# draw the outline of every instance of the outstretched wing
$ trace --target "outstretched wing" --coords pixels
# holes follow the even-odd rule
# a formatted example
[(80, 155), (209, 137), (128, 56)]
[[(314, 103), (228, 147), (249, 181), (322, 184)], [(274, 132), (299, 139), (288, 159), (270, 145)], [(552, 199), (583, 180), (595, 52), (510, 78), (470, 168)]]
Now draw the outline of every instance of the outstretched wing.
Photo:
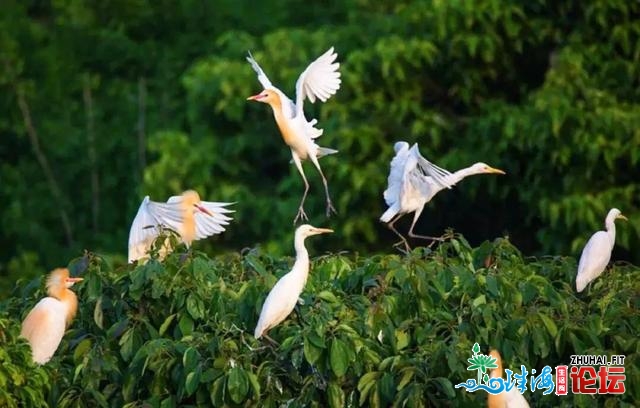
[(303, 113), (303, 103), (305, 98), (309, 99), (312, 104), (317, 98), (324, 102), (332, 96), (340, 87), (341, 82), (339, 69), (340, 63), (334, 62), (337, 56), (332, 46), (330, 49), (310, 64), (300, 76), (296, 83), (296, 115)]
[(402, 141), (396, 143), (394, 147), (396, 154), (390, 164), (390, 172), (388, 178), (388, 186), (383, 194), (386, 204), (391, 207), (400, 200), (400, 196), (403, 184), (404, 183), (405, 169), (409, 155), (409, 143)]
[(145, 256), (154, 240), (159, 234), (161, 227), (168, 227), (178, 232), (179, 224), (181, 221), (180, 205), (159, 203), (151, 201), (147, 195), (142, 202), (131, 226), (129, 237), (128, 252), (128, 261), (132, 262)]
[[(451, 188), (456, 184), (450, 179), (451, 173), (448, 171), (435, 165), (421, 155), (417, 143), (411, 147), (410, 153), (415, 159), (417, 164), (414, 168), (408, 170), (416, 173), (411, 178), (418, 183), (414, 186), (422, 191), (426, 188), (430, 181), (440, 188)], [(430, 177), (432, 180), (425, 179), (425, 177)], [(431, 190), (433, 186), (428, 186), (429, 190)]]
[(205, 238), (212, 235), (218, 234), (226, 230), (223, 226), (227, 225), (233, 219), (225, 214), (234, 212), (235, 211), (225, 208), (226, 207), (235, 203), (201, 201), (200, 205), (207, 209), (212, 214), (210, 215), (197, 211), (195, 212), (196, 235), (196, 240)]
[(258, 79), (262, 85), (264, 89), (273, 88), (272, 84), (262, 69), (252, 56), (250, 52), (248, 52), (248, 56), (246, 58), (248, 62), (249, 62), (256, 73), (258, 77)]

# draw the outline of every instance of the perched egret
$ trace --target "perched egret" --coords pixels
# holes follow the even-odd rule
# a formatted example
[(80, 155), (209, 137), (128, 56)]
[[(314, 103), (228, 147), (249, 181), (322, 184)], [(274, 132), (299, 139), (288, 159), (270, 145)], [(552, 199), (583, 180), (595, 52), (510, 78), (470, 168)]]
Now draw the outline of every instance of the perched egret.
[(303, 224), (296, 229), (295, 236), (294, 245), (296, 253), (296, 259), (294, 264), (292, 270), (279, 279), (269, 293), (263, 305), (258, 322), (255, 329), (254, 336), (257, 339), (264, 335), (266, 336), (266, 332), (281, 322), (292, 312), (305, 285), (309, 271), (309, 256), (304, 244), (305, 239), (310, 236), (326, 233), (332, 233), (334, 230), (323, 228), (317, 228), (307, 224)]
[[(529, 408), (529, 405), (524, 397), (515, 386), (508, 391), (505, 391), (497, 395), (489, 394), (488, 397), (488, 408)], [(502, 378), (503, 372), (502, 363), (500, 353), (496, 350), (491, 350), (489, 355), (497, 359), (498, 368), (491, 370), (490, 374), (490, 378)]]
[(299, 219), (307, 220), (308, 218), (304, 210), (304, 203), (309, 189), (309, 185), (301, 164), (302, 160), (310, 159), (320, 173), (324, 186), (326, 198), (326, 209), (327, 217), (335, 211), (329, 193), (327, 181), (318, 162), (318, 158), (330, 154), (337, 153), (337, 150), (320, 147), (313, 140), (322, 135), (323, 130), (315, 127), (316, 119), (308, 121), (305, 116), (302, 104), (307, 97), (312, 104), (318, 99), (325, 103), (340, 87), (341, 82), (339, 69), (339, 63), (333, 63), (337, 56), (332, 47), (308, 66), (296, 81), (296, 100), (295, 104), (281, 91), (273, 85), (249, 52), (247, 59), (257, 74), (258, 79), (264, 88), (262, 92), (246, 99), (269, 104), (273, 111), (276, 122), (282, 137), (291, 150), (293, 160), (304, 182), (305, 189), (294, 223)]
[(31, 346), (32, 350), (33, 361), (38, 364), (43, 364), (49, 361), (58, 347), (64, 334), (66, 328), (71, 322), (77, 311), (78, 302), (77, 297), (69, 288), (75, 283), (84, 280), (80, 278), (73, 278), (69, 276), (69, 270), (65, 268), (58, 268), (51, 272), (46, 283), (48, 297), (42, 298), (29, 313), (22, 323), (21, 336), (27, 339)]
[(583, 291), (587, 284), (588, 284), (602, 274), (610, 259), (615, 242), (616, 231), (615, 224), (616, 219), (628, 220), (617, 208), (612, 208), (608, 213), (605, 220), (606, 231), (599, 231), (593, 234), (584, 248), (580, 258), (576, 280), (576, 286), (577, 292)]
[[(192, 241), (202, 239), (225, 231), (224, 227), (232, 218), (225, 215), (234, 211), (224, 208), (232, 203), (201, 201), (198, 193), (192, 190), (187, 190), (180, 196), (171, 196), (166, 203), (151, 201), (147, 195), (144, 199), (130, 228), (128, 258), (130, 263), (146, 256), (154, 241), (160, 234), (163, 228), (168, 228), (180, 234), (181, 239), (187, 246), (191, 245)], [(161, 252), (162, 257), (172, 250), (168, 240), (165, 240)]]
[(404, 215), (408, 213), (414, 212), (414, 217), (408, 235), (414, 238), (437, 240), (438, 238), (414, 234), (413, 229), (426, 203), (430, 201), (437, 193), (446, 188), (450, 188), (467, 176), (478, 174), (506, 174), (501, 170), (493, 168), (484, 163), (476, 163), (471, 166), (452, 173), (431, 163), (420, 154), (417, 143), (410, 148), (407, 142), (401, 141), (394, 144), (395, 156), (390, 163), (390, 173), (388, 179), (388, 187), (384, 192), (384, 199), (389, 207), (380, 218), (380, 221), (387, 223), (388, 227), (402, 239), (396, 245), (404, 243), (406, 249), (410, 250), (406, 238), (395, 229), (394, 223)]

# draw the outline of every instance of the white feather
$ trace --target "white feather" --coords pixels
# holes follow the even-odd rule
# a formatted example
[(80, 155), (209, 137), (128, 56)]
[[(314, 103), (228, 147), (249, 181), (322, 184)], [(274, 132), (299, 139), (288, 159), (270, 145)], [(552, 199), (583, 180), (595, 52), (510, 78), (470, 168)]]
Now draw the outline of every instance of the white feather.
[(296, 104), (297, 114), (303, 113), (303, 103), (305, 98), (308, 98), (311, 103), (315, 102), (316, 98), (324, 102), (337, 92), (340, 87), (341, 82), (339, 69), (340, 63), (334, 63), (337, 56), (332, 47), (310, 64), (300, 76), (296, 83)]
[(65, 305), (59, 300), (52, 297), (45, 297), (39, 301), (26, 317), (22, 325), (21, 336), (25, 337), (30, 343), (34, 362), (39, 364), (43, 364), (49, 361), (57, 349), (65, 332), (67, 309)]

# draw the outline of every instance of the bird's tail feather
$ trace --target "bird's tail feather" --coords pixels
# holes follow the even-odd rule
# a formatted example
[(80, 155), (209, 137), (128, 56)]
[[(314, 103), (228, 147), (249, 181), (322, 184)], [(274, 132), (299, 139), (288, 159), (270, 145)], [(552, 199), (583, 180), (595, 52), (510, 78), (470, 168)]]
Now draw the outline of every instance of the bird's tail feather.
[(338, 153), (338, 150), (327, 148), (322, 147), (318, 147), (317, 155), (318, 157), (322, 157), (328, 155)]
[(397, 214), (397, 210), (394, 205), (385, 211), (380, 218), (380, 221), (386, 223), (390, 222), (393, 217)]

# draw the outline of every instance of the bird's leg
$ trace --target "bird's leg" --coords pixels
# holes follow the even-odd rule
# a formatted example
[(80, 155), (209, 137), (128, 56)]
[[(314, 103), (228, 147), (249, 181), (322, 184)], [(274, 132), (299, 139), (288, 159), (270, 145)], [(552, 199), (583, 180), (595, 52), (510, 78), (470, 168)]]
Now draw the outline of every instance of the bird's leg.
[(320, 173), (323, 183), (325, 191), (326, 201), (326, 213), (327, 217), (331, 217), (331, 213), (337, 214), (337, 212), (334, 207), (333, 207), (328, 188), (328, 184), (319, 164), (317, 157), (309, 154), (309, 156), (312, 162)]
[(397, 242), (398, 243), (393, 244), (393, 247), (396, 247), (402, 244), (404, 244), (406, 253), (410, 252), (412, 250), (411, 249), (405, 237), (395, 229), (394, 224), (397, 221), (405, 214), (398, 214), (397, 216), (388, 223), (387, 222), (387, 227), (391, 229), (397, 236), (401, 238), (401, 241)]
[(414, 214), (414, 218), (411, 225), (409, 230), (408, 235), (413, 238), (423, 239), (435, 241), (444, 241), (444, 237), (435, 237), (420, 235), (413, 233), (413, 229), (421, 213), (423, 208), (419, 208)]
[(262, 336), (267, 340), (268, 340), (270, 344), (276, 348), (279, 348), (280, 346), (280, 344), (269, 336), (268, 334), (264, 333)]
[(295, 164), (304, 182), (305, 188), (303, 196), (299, 206), (298, 212), (294, 220), (294, 226), (299, 219), (303, 221), (308, 220), (308, 218), (304, 210), (304, 204), (309, 188), (309, 184), (304, 173), (300, 159), (296, 153), (292, 151), (292, 156)]

